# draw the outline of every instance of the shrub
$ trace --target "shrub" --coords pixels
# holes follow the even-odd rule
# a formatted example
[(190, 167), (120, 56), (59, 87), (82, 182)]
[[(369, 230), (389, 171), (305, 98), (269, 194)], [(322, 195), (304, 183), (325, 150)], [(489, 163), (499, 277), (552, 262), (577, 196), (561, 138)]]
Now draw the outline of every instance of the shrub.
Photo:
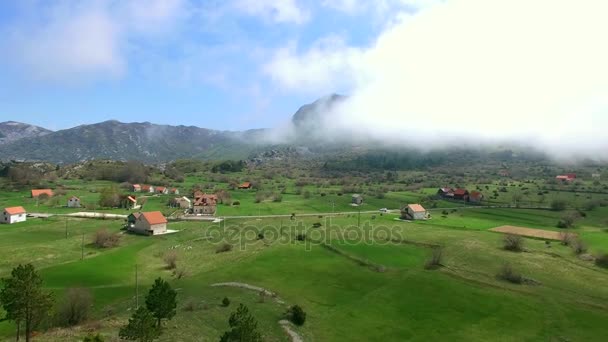
[(96, 231), (94, 236), (93, 243), (97, 248), (110, 248), (118, 246), (120, 241), (120, 234), (116, 233), (112, 233), (105, 229), (101, 229)]
[(425, 269), (429, 270), (436, 269), (442, 266), (443, 253), (443, 249), (439, 247), (437, 248), (433, 248), (431, 255), (431, 257), (426, 261), (425, 266), (424, 264)]
[(566, 209), (567, 205), (566, 201), (557, 199), (555, 200), (553, 200), (550, 205), (551, 209), (551, 210), (558, 211), (562, 211)]
[(196, 310), (198, 306), (197, 305), (195, 301), (196, 300), (191, 299), (187, 301), (183, 308), (185, 311), (192, 312)]
[(604, 268), (608, 268), (608, 253), (602, 253), (595, 257), (595, 264), (600, 267)]
[(521, 236), (513, 234), (506, 234), (503, 238), (503, 249), (510, 251), (521, 252), (523, 249), (523, 239)]
[(87, 335), (83, 340), (83, 342), (104, 342), (104, 340), (100, 334), (99, 333), (95, 335), (91, 334)]
[(298, 326), (302, 326), (305, 322), (306, 318), (306, 314), (302, 308), (298, 305), (294, 305), (288, 309), (285, 315), (287, 319), (288, 319), (293, 323)]
[(235, 201), (231, 204), (234, 206), (240, 206), (240, 201), (236, 200), (238, 201)]
[(585, 243), (580, 239), (578, 238), (574, 238), (576, 239), (573, 239), (570, 245), (576, 255), (580, 255), (587, 252), (587, 247)]
[(163, 259), (165, 263), (168, 270), (171, 270), (176, 269), (178, 257), (176, 252), (174, 250), (170, 250), (172, 251), (167, 252), (164, 257)]
[(61, 326), (75, 326), (87, 320), (93, 303), (93, 298), (91, 293), (88, 289), (80, 288), (71, 288), (68, 289), (64, 299), (61, 303), (57, 313), (57, 323)]
[(186, 269), (184, 268), (177, 268), (173, 270), (173, 276), (177, 279), (181, 279), (189, 275)]
[(524, 280), (523, 276), (519, 273), (514, 270), (512, 266), (508, 263), (504, 263), (502, 267), (497, 275), (498, 278), (512, 283), (515, 284), (522, 284)]
[(318, 228), (322, 226), (323, 225), (319, 222), (315, 222), (317, 223), (313, 223), (313, 227), (316, 228)]
[(222, 306), (227, 307), (230, 305), (230, 301), (228, 297), (224, 297), (222, 301)]
[(283, 198), (281, 194), (275, 194), (273, 197), (273, 202), (282, 202)]
[(296, 240), (301, 241), (305, 241), (306, 237), (306, 234), (302, 233), (300, 233), (296, 235)]
[(306, 199), (309, 199), (311, 196), (311, 194), (309, 190), (305, 190), (303, 193), (303, 197)]
[(576, 237), (576, 235), (568, 231), (564, 231), (559, 233), (561, 244), (565, 246), (570, 246), (572, 242)]
[(560, 228), (569, 228), (573, 227), (575, 223), (581, 216), (578, 212), (573, 211), (566, 214), (562, 216), (562, 217), (558, 222), (557, 227)]
[(217, 247), (216, 252), (217, 253), (228, 252), (232, 250), (233, 248), (234, 247), (230, 244), (228, 243), (224, 243)]

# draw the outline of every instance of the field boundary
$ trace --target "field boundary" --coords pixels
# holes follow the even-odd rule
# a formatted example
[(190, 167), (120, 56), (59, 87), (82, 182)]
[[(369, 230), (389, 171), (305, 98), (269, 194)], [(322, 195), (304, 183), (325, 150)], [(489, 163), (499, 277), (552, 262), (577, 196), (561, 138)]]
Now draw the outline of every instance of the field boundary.
[[(495, 232), (506, 234), (512, 234), (532, 238), (548, 240), (554, 240), (559, 241), (563, 240), (562, 232), (547, 230), (530, 228), (505, 225), (489, 229), (490, 231)], [(571, 233), (572, 234), (576, 235), (577, 234)]]

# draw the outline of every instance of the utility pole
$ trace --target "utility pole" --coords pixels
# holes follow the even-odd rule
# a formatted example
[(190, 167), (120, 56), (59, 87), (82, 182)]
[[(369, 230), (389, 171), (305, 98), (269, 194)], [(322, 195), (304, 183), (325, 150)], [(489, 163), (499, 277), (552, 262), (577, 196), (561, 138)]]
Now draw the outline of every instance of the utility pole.
[(68, 236), (68, 216), (66, 216), (65, 225), (65, 237), (67, 240)]
[(361, 214), (361, 210), (359, 206), (358, 211), (358, 229), (360, 229), (360, 224)]
[(84, 245), (85, 235), (83, 231), (82, 235), (81, 250), (81, 260), (84, 260)]

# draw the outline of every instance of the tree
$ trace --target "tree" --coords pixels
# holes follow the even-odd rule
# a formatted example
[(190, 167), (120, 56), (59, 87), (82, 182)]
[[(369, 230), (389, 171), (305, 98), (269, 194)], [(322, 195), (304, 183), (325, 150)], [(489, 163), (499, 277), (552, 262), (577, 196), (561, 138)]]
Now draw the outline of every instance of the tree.
[(119, 334), (121, 339), (144, 342), (149, 342), (153, 341), (159, 337), (161, 333), (160, 327), (156, 325), (156, 320), (152, 313), (145, 307), (140, 307), (129, 320), (128, 324), (120, 329)]
[(82, 288), (69, 288), (65, 297), (58, 311), (58, 323), (64, 326), (74, 326), (80, 324), (88, 318), (90, 309), (91, 309), (93, 302), (93, 298), (91, 293), (88, 289)]
[(567, 203), (563, 200), (555, 199), (557, 200), (553, 200), (550, 205), (551, 206), (551, 210), (556, 211), (562, 211), (566, 209), (567, 205)]
[(107, 187), (103, 189), (102, 190), (100, 194), (99, 205), (102, 207), (112, 208), (121, 206), (120, 205), (120, 196), (116, 187)]
[(30, 341), (31, 335), (33, 331), (49, 313), (53, 305), (53, 298), (51, 294), (42, 290), (42, 279), (30, 263), (25, 265), (20, 265), (12, 270), (10, 278), (3, 278), (4, 287), (0, 292), (0, 302), (6, 313), (6, 320), (14, 321), (17, 326), (17, 340), (19, 340), (21, 323), (25, 323), (25, 329), (26, 341)]
[(240, 304), (236, 312), (232, 313), (229, 319), (229, 325), (231, 329), (223, 334), (219, 342), (262, 342), (262, 337), (257, 328), (257, 322), (253, 316), (249, 312), (248, 308), (244, 305)]
[(169, 283), (158, 277), (146, 297), (146, 306), (147, 308), (157, 320), (157, 326), (160, 327), (162, 319), (171, 319), (176, 315), (177, 302), (176, 300), (177, 292), (170, 287)]

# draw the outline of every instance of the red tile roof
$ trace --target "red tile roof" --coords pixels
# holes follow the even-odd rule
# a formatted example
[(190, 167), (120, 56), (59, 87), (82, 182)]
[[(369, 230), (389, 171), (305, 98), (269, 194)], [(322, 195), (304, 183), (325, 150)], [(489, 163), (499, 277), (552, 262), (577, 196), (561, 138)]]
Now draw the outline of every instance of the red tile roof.
[(409, 204), (408, 207), (410, 209), (414, 212), (426, 212), (426, 209), (419, 204)]
[(38, 197), (43, 194), (45, 194), (52, 198), (53, 194), (53, 191), (50, 189), (34, 189), (32, 190), (31, 191), (31, 195), (33, 198)]
[(470, 198), (475, 199), (479, 199), (483, 197), (483, 194), (481, 192), (477, 191), (472, 191), (470, 194)]
[(26, 214), (26, 210), (21, 206), (16, 206), (18, 207), (9, 207), (4, 209), (4, 211), (10, 215)]
[(162, 213), (158, 211), (153, 211), (155, 212), (147, 212), (141, 213), (141, 216), (151, 225), (164, 224), (168, 222)]
[(454, 195), (461, 196), (466, 195), (468, 191), (465, 189), (463, 189), (459, 188), (454, 191)]
[(243, 188), (247, 188), (251, 187), (251, 183), (249, 182), (245, 182), (243, 183), (238, 187)]
[(165, 192), (163, 191), (167, 188), (163, 186), (158, 186), (157, 188), (156, 186), (156, 191), (159, 192)]
[(210, 206), (217, 205), (217, 196), (212, 194), (202, 194), (204, 195), (195, 198), (194, 206)]
[(128, 196), (127, 199), (132, 202), (135, 203), (136, 203), (136, 198), (133, 196)]

